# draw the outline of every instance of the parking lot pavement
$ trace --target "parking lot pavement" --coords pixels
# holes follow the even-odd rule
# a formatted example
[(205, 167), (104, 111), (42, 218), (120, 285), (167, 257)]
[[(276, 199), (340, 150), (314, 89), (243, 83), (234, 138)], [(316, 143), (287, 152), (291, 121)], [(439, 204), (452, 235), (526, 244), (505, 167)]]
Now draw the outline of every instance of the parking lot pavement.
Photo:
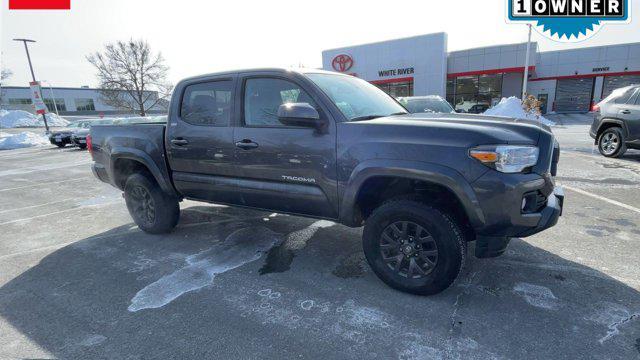
[(409, 295), (387, 288), (367, 267), (360, 245), (361, 231), (325, 221), (190, 202), (183, 202), (179, 227), (170, 235), (156, 236), (144, 234), (132, 223), (119, 192), (91, 177), (88, 153), (69, 148), (35, 148), (0, 152), (0, 358), (419, 358), (542, 358), (597, 358), (628, 359), (640, 357), (640, 270), (638, 266), (640, 230), (640, 157), (637, 152), (612, 161), (591, 153), (592, 145), (583, 125), (556, 127), (561, 146), (569, 151), (562, 152), (558, 181), (567, 187), (564, 214), (555, 228), (525, 239), (513, 239), (505, 256), (481, 261), (470, 256), (461, 278), (451, 289), (430, 298)]

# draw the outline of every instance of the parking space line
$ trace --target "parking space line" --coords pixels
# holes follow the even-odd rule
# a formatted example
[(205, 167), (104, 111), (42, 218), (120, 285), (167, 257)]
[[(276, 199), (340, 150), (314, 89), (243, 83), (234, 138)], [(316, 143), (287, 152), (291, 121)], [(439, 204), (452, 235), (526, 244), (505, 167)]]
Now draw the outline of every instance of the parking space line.
[(120, 201), (115, 202), (111, 202), (99, 204), (95, 204), (89, 205), (79, 206), (72, 208), (54, 212), (25, 218), (17, 219), (1, 223), (0, 222), (0, 226), (15, 223), (17, 222), (33, 220), (34, 219), (58, 214), (76, 210), (85, 208), (90, 207), (97, 207), (111, 205), (120, 203)]
[(47, 171), (79, 166), (88, 165), (92, 163), (91, 161), (83, 161), (81, 162), (69, 163), (62, 165), (56, 164), (36, 166), (23, 168), (12, 169), (8, 170), (0, 171), (0, 177), (15, 175), (21, 175), (34, 172)]
[(622, 203), (587, 191), (577, 188), (571, 187), (573, 186), (562, 185), (563, 188), (575, 192), (594, 198), (603, 201), (635, 212), (640, 213), (640, 209), (627, 204)]
[(34, 208), (48, 205), (69, 201), (69, 200), (73, 200), (76, 198), (69, 198), (65, 199), (41, 204), (28, 206), (18, 208), (14, 208), (0, 211), (0, 214), (17, 211)]
[(583, 152), (572, 150), (567, 150), (563, 152), (561, 150), (561, 155), (572, 155), (580, 157), (591, 160), (596, 160), (598, 159), (603, 160), (607, 160), (613, 163), (622, 165), (626, 165), (637, 166), (640, 168), (640, 164), (633, 161), (629, 161), (616, 159), (606, 158), (601, 155), (596, 151), (590, 154)]
[(0, 189), (0, 192), (10, 191), (23, 189), (31, 187), (42, 186), (46, 186), (46, 185), (63, 183), (68, 182), (77, 181), (91, 178), (90, 176), (87, 176), (83, 177), (51, 182), (43, 182), (35, 183), (30, 185), (26, 185), (12, 188)]

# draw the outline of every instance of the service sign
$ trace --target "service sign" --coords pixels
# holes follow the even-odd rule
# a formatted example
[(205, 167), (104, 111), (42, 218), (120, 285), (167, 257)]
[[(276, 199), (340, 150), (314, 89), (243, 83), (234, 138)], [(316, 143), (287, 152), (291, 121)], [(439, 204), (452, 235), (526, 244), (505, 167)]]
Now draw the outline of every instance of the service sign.
[(538, 32), (553, 40), (564, 42), (576, 42), (584, 40), (594, 35), (607, 23), (628, 23), (630, 19), (630, 0), (507, 0), (507, 18), (510, 23), (531, 23)]
[(46, 113), (47, 108), (42, 98), (41, 93), (41, 87), (39, 82), (30, 82), (31, 99), (34, 106), (37, 114), (42, 114)]

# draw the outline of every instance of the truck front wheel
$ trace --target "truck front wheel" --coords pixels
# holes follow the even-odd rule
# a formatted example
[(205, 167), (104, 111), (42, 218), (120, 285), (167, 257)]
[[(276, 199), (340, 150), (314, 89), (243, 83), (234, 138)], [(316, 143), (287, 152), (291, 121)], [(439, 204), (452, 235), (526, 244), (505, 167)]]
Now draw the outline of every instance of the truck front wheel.
[(392, 200), (378, 207), (366, 221), (363, 236), (364, 253), (370, 266), (379, 278), (391, 287), (405, 292), (422, 295), (436, 294), (446, 289), (455, 281), (463, 266), (466, 253), (466, 244), (461, 229), (452, 218), (441, 211), (416, 201), (408, 200)]
[(154, 179), (148, 175), (139, 173), (130, 175), (125, 182), (124, 193), (125, 200), (128, 210), (134, 221), (140, 229), (148, 233), (157, 234), (170, 232), (178, 223), (180, 212), (179, 204), (177, 199), (164, 193)]

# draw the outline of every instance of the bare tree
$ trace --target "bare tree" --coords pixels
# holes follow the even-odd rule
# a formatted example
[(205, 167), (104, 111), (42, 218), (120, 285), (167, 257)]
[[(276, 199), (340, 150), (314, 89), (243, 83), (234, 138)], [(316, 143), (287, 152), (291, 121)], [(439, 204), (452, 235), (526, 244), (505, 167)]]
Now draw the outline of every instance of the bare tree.
[(0, 71), (0, 104), (2, 104), (2, 99), (4, 96), (4, 90), (2, 90), (2, 85), (4, 81), (5, 80), (11, 77), (13, 74), (11, 70), (4, 68), (3, 67)]
[(161, 53), (154, 54), (146, 41), (132, 39), (126, 42), (121, 41), (107, 44), (102, 52), (97, 52), (87, 56), (87, 60), (97, 69), (101, 97), (106, 104), (117, 108), (136, 112), (143, 116), (155, 106), (166, 108), (167, 100), (171, 93), (173, 86), (168, 82), (167, 77), (168, 68), (165, 64)]
[(0, 82), (4, 81), (6, 79), (10, 78), (13, 74), (11, 70), (4, 68), (0, 70)]

